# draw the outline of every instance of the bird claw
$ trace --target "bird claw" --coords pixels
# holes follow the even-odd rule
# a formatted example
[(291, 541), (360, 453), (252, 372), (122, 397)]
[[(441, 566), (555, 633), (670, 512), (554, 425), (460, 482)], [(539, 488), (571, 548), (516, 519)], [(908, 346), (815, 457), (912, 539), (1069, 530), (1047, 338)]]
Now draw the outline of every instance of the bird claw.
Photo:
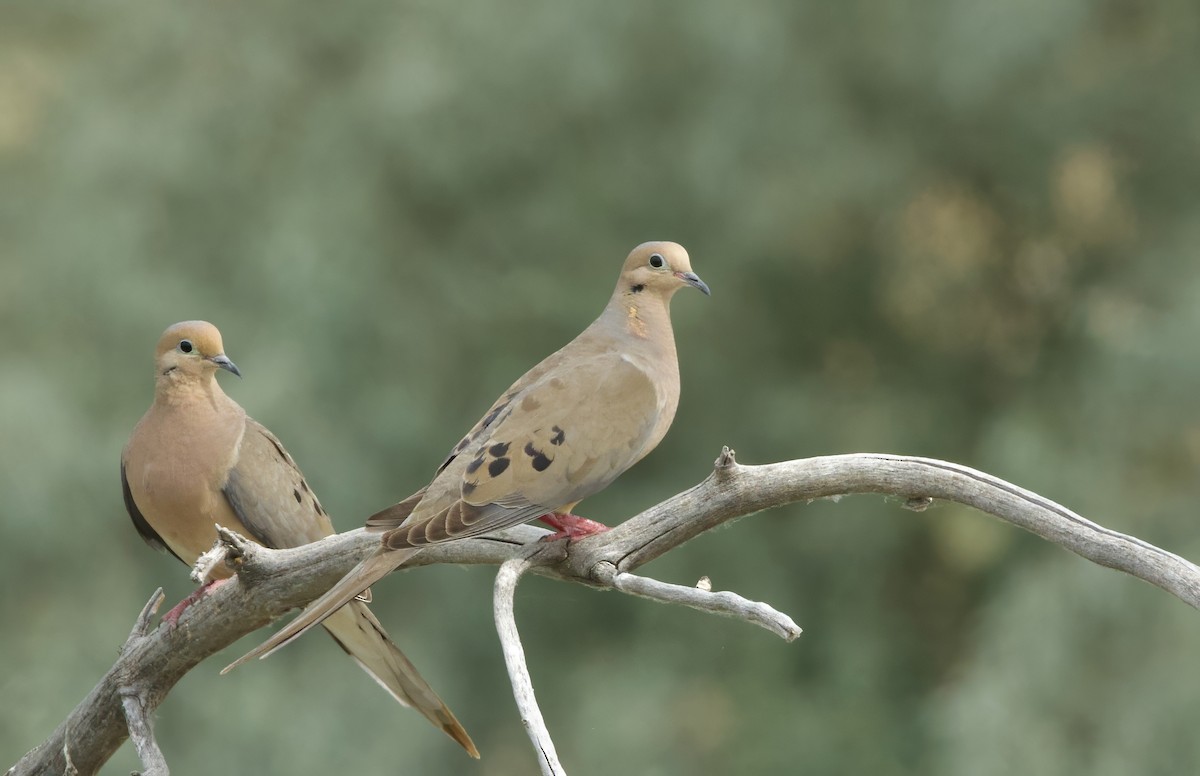
[(542, 538), (542, 542), (550, 542), (565, 538), (575, 540), (607, 531), (611, 528), (599, 522), (568, 513), (550, 513), (538, 518), (543, 522), (555, 529), (556, 532)]
[(203, 598), (203, 597), (222, 584), (229, 581), (229, 577), (209, 581), (191, 593), (165, 614), (162, 619), (171, 631), (178, 626), (178, 621), (186, 609)]

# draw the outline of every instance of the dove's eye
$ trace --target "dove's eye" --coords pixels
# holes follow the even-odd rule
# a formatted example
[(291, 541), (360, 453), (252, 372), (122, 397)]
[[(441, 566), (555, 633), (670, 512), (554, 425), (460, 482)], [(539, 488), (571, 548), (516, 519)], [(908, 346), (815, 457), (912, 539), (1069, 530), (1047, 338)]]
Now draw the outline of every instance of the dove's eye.
[(652, 268), (661, 269), (665, 264), (665, 260), (661, 254), (655, 253), (650, 256), (649, 260), (649, 264)]
[(185, 354), (193, 352), (194, 348), (193, 344), (189, 339), (184, 339), (179, 342), (178, 349)]

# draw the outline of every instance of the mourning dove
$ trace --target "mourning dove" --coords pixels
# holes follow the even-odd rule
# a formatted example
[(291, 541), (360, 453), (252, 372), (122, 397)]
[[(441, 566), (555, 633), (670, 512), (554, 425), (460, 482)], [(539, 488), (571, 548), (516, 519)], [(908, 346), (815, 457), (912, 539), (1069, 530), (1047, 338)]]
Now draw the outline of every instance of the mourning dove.
[[(140, 535), (151, 545), (168, 551), (190, 566), (215, 542), (218, 523), (271, 548), (295, 547), (334, 534), (331, 522), (297, 466), (278, 439), (223, 392), (214, 376), (219, 368), (241, 375), (236, 366), (224, 355), (221, 333), (208, 322), (190, 321), (171, 325), (159, 339), (155, 356), (156, 384), (153, 404), (139, 422), (122, 454), (121, 473), (125, 505)], [(475, 757), (479, 756), (471, 739), (447, 707), (390, 639), (363, 601), (349, 601), (323, 622), (326, 630), (351, 657), (401, 704), (413, 706)], [(223, 566), (213, 573), (219, 581), (231, 576)]]
[(394, 569), (425, 545), (486, 534), (540, 517), (559, 530), (551, 538), (583, 536), (606, 528), (569, 513), (583, 499), (600, 491), (656, 447), (673, 421), (679, 398), (679, 370), (669, 311), (670, 299), (681, 287), (692, 286), (709, 295), (709, 288), (692, 270), (687, 252), (677, 243), (650, 241), (635, 248), (625, 260), (615, 291), (601, 315), (570, 343), (535, 366), (508, 389), (451, 452), (427, 487), (367, 520), (368, 530), (383, 531), (382, 546), (269, 640), (224, 670), (282, 647)]

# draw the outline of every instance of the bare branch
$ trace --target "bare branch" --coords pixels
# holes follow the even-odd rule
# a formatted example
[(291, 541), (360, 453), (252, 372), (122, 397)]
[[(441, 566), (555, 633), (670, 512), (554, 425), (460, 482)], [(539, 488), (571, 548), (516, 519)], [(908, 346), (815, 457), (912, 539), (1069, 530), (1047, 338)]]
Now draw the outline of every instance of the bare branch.
[(147, 708), (145, 693), (135, 688), (121, 688), (122, 705), (129, 732), (143, 767), (140, 776), (168, 776), (169, 770), (165, 759), (154, 738), (152, 727)]
[[(635, 516), (610, 531), (571, 543), (561, 559), (530, 566), (529, 571), (553, 578), (639, 594), (656, 589), (624, 575), (703, 532), (732, 519), (783, 504), (851, 494), (874, 493), (898, 497), (907, 508), (922, 508), (932, 498), (968, 505), (1037, 534), (1096, 563), (1126, 572), (1168, 591), (1195, 608), (1200, 608), (1200, 569), (1189, 561), (1141, 540), (1100, 526), (1041, 496), (965, 466), (930, 459), (874, 454), (830, 456), (758, 466), (740, 466), (727, 449), (704, 482)], [(176, 629), (160, 627), (125, 647), (116, 665), (48, 739), (19, 762), (9, 773), (69, 772), (72, 766), (81, 774), (94, 774), (128, 735), (120, 687), (136, 686), (145, 689), (145, 713), (151, 713), (186, 672), (210, 655), (289, 610), (317, 597), (378, 545), (378, 536), (359, 529), (292, 550), (268, 550), (236, 537), (227, 536), (227, 562), (238, 571), (238, 579), (213, 591), (183, 614)], [(547, 534), (539, 528), (521, 526), (495, 535), (434, 546), (416, 555), (405, 568), (441, 563), (499, 565), (513, 558), (525, 559), (529, 543)], [(731, 596), (689, 590), (691, 604), (702, 610), (738, 616), (788, 638), (789, 626), (780, 614)]]
[[(143, 767), (140, 776), (168, 776), (169, 770), (165, 759), (155, 740), (150, 718), (146, 691), (137, 684), (135, 679), (133, 683), (120, 686), (118, 690), (127, 727)], [(122, 653), (145, 638), (149, 632), (152, 619), (164, 600), (163, 588), (158, 588), (141, 611), (123, 648)]]
[(523, 723), (537, 755), (538, 763), (543, 776), (566, 776), (565, 770), (560, 763), (554, 745), (535, 697), (534, 691), (516, 624), (514, 610), (514, 599), (516, 587), (522, 575), (535, 564), (532, 558), (514, 558), (503, 563), (498, 572), (494, 587), (494, 617), (515, 699)]
[[(230, 555), (228, 542), (217, 541), (212, 548), (200, 555), (194, 564), (190, 576), (191, 580), (198, 585), (203, 585), (208, 582), (212, 574), (225, 560)], [(218, 524), (216, 528), (220, 531), (222, 527)]]
[(713, 614), (741, 619), (764, 628), (790, 642), (799, 636), (802, 630), (789, 616), (764, 603), (752, 601), (729, 591), (711, 592), (711, 585), (690, 587), (671, 584), (625, 572), (618, 572), (611, 564), (602, 563), (595, 566), (596, 577), (618, 591), (666, 604), (677, 604)]
[(156, 589), (139, 614), (122, 650), (126, 649), (132, 644), (145, 637), (150, 631), (151, 621), (165, 599), (162, 587)]
[(1134, 537), (1103, 527), (1046, 498), (988, 474), (961, 465), (933, 459), (883, 454), (854, 454), (811, 458), (757, 466), (737, 465), (731, 454), (720, 457), (712, 474), (702, 483), (637, 515), (607, 533), (579, 541), (567, 563), (578, 576), (582, 565), (606, 560), (622, 571), (633, 570), (701, 533), (730, 520), (783, 504), (847, 495), (873, 493), (900, 497), (910, 509), (928, 497), (970, 506), (1032, 532), (1098, 564), (1126, 572), (1166, 590), (1194, 608), (1200, 608), (1200, 568), (1185, 559)]

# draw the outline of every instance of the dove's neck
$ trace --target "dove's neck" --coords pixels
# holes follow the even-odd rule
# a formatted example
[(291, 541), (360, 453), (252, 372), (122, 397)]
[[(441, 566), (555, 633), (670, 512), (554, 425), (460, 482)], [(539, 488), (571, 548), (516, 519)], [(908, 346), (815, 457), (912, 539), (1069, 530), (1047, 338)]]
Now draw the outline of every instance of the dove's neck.
[(216, 410), (234, 402), (223, 391), (215, 378), (215, 374), (199, 374), (187, 373), (177, 368), (157, 376), (156, 383), (155, 402), (165, 406), (209, 406)]
[(673, 332), (669, 311), (669, 297), (649, 292), (634, 292), (618, 288), (598, 322), (608, 330), (619, 335), (633, 354), (644, 355), (657, 363), (676, 363), (677, 359)]
[(679, 370), (676, 349), (669, 311), (670, 296), (642, 290), (636, 291), (618, 288), (605, 311), (597, 322), (615, 342), (609, 342), (607, 346), (619, 349), (621, 359), (641, 370), (650, 380), (657, 395), (657, 403), (652, 415), (654, 424), (636, 460), (654, 448), (665, 434), (673, 419), (679, 399)]

